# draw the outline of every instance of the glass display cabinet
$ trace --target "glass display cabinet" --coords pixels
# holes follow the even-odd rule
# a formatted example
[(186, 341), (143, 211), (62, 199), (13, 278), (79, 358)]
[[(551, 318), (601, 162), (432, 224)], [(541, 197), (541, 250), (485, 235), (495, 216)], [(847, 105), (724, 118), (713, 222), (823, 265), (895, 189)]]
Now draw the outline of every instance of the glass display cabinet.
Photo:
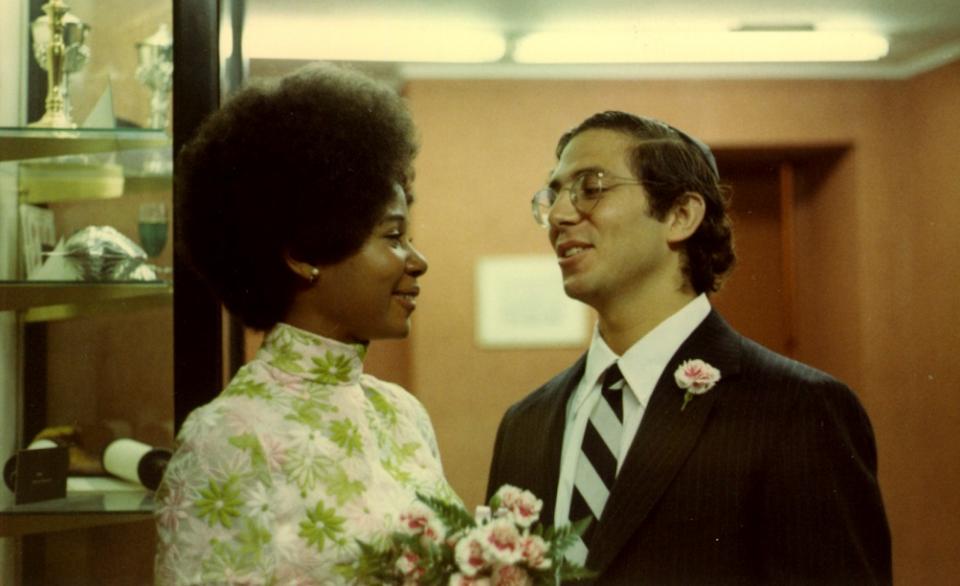
[[(222, 310), (188, 269), (183, 268), (174, 238), (173, 152), (180, 136), (188, 136), (201, 118), (219, 104), (218, 18), (224, 3), (213, 0), (25, 0), (2, 7), (0, 22), (0, 70), (4, 71), (4, 88), (0, 88), (0, 464), (10, 462), (0, 489), (0, 584), (149, 584), (154, 544), (152, 491), (136, 478), (121, 477), (101, 461), (104, 448), (118, 439), (130, 439), (145, 446), (171, 448), (176, 428), (188, 412), (220, 390), (224, 369)], [(26, 503), (17, 484), (17, 457), (27, 448), (53, 445), (67, 454), (66, 495)], [(192, 88), (189, 102), (175, 96), (174, 84)], [(173, 44), (183, 42), (184, 54), (174, 57)], [(212, 59), (190, 59), (200, 53)]]
[[(3, 508), (3, 534), (40, 533), (65, 522), (70, 526), (116, 522), (119, 514), (148, 512), (149, 491), (133, 483), (115, 481), (98, 461), (107, 441), (130, 437), (151, 445), (172, 445), (172, 256), (166, 246), (172, 202), (171, 140), (163, 129), (27, 128), (0, 128), (0, 172), (4, 177), (4, 197), (15, 200), (16, 252), (0, 286), (0, 311), (13, 311), (21, 341), (16, 362), (20, 365), (18, 421), (21, 447), (41, 438), (70, 448), (66, 499)], [(155, 220), (158, 210), (167, 214)]]

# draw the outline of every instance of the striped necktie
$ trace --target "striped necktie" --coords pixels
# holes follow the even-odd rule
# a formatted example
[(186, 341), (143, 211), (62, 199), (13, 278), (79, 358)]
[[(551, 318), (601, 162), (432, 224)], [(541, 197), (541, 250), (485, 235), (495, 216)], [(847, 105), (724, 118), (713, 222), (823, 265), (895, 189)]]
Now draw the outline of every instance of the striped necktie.
[(623, 422), (623, 390), (625, 382), (618, 366), (615, 362), (604, 374), (601, 389), (601, 396), (593, 410), (588, 421), (576, 467), (569, 519), (571, 523), (589, 516), (593, 521), (582, 537), (582, 542), (571, 548), (569, 558), (582, 564), (586, 557), (586, 549), (590, 543), (616, 477)]

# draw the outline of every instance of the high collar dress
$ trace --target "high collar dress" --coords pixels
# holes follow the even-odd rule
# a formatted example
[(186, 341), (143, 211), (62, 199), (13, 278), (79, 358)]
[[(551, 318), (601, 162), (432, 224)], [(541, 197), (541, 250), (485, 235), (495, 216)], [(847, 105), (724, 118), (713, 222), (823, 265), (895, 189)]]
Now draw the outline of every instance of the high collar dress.
[(433, 428), (422, 405), (402, 388), (362, 372), (365, 346), (340, 343), (281, 323), (268, 334), (255, 358), (245, 365), (217, 398), (191, 413), (178, 434), (177, 447), (157, 494), (158, 549), (155, 570), (157, 584), (349, 584), (349, 564), (357, 556), (357, 540), (369, 541), (386, 532), (399, 511), (415, 501), (417, 492), (459, 503), (457, 496), (444, 478)]

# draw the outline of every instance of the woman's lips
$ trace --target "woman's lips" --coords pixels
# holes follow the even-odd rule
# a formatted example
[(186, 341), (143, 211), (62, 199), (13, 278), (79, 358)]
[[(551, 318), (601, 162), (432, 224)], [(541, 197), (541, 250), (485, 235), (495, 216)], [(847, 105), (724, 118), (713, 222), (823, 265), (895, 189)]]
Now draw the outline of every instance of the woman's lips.
[(393, 292), (393, 296), (403, 308), (410, 312), (414, 311), (416, 308), (416, 299), (419, 294), (419, 289), (411, 289), (407, 290), (397, 291)]

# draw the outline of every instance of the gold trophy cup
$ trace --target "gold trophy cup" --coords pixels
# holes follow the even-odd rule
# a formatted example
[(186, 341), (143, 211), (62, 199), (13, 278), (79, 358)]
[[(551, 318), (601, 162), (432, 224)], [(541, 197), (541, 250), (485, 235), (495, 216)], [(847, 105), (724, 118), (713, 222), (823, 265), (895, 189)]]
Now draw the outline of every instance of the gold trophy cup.
[(69, 12), (69, 6), (60, 0), (51, 0), (41, 7), (45, 13), (34, 21), (31, 26), (34, 56), (42, 68), (47, 71), (48, 84), (44, 116), (39, 120), (29, 125), (33, 127), (62, 128), (77, 128), (71, 117), (68, 75), (82, 69), (89, 57), (89, 48), (85, 43), (90, 27)]

